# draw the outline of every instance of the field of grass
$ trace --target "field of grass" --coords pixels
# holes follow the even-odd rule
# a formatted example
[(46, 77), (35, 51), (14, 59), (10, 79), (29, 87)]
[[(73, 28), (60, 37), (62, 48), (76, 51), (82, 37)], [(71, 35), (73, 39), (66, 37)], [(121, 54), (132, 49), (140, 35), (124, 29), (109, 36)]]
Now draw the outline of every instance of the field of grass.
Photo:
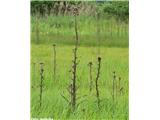
[[(97, 22), (96, 18), (92, 17), (81, 16), (77, 18), (78, 20), (78, 30), (80, 41), (80, 45), (87, 46), (97, 46), (97, 39), (101, 39), (100, 45), (102, 46), (115, 47), (127, 47), (129, 46), (128, 39), (128, 24), (124, 22), (119, 22), (121, 23), (116, 22), (114, 19), (102, 18), (104, 19), (101, 18), (97, 24)], [(31, 42), (33, 43), (37, 43), (36, 37), (37, 27), (39, 32), (39, 39), (38, 43), (47, 44), (53, 44), (53, 43), (57, 44), (74, 45), (75, 41), (74, 22), (74, 18), (70, 16), (60, 16), (56, 17), (54, 16), (50, 16), (46, 18), (40, 18), (39, 17), (38, 22), (35, 17), (31, 17), (31, 33), (32, 31), (31, 38)], [(97, 35), (97, 25), (99, 30), (100, 30), (99, 35)]]
[[(73, 57), (74, 39), (75, 34), (73, 27), (69, 28), (69, 20), (73, 19), (68, 17), (61, 18), (49, 17), (48, 19), (39, 19), (39, 40), (36, 44), (36, 25), (34, 17), (31, 20), (31, 118), (43, 118), (66, 119), (86, 119), (90, 120), (94, 119), (119, 120), (128, 120), (128, 111), (129, 107), (128, 102), (129, 71), (128, 50), (128, 29), (127, 24), (121, 25), (120, 29), (121, 32), (117, 34), (117, 28), (115, 23), (104, 20), (100, 20), (100, 26), (102, 26), (100, 35), (100, 48), (101, 64), (100, 77), (98, 83), (99, 87), (100, 103), (100, 109), (98, 108), (96, 95), (95, 82), (97, 71), (98, 63), (97, 56), (97, 52), (98, 48), (97, 44), (96, 25), (95, 27), (96, 22), (95, 19), (82, 17), (83, 20), (79, 20), (79, 33), (80, 45), (78, 49), (78, 58), (79, 62), (77, 68), (77, 95), (80, 99), (77, 100), (77, 106), (74, 112), (70, 112), (68, 103), (61, 95), (62, 93), (66, 98), (70, 98), (69, 91), (68, 93), (67, 88), (71, 82), (72, 75), (71, 70)], [(42, 101), (42, 105), (43, 106), (39, 107), (39, 98), (40, 90), (39, 86), (40, 82), (40, 62), (44, 62), (44, 77), (43, 86)], [(93, 68), (92, 72), (93, 78), (93, 87), (91, 93), (89, 90), (89, 68), (88, 63), (93, 62)], [(57, 66), (56, 73), (56, 80), (54, 79), (53, 72), (54, 67), (53, 64), (53, 44), (56, 44), (56, 62)], [(112, 97), (113, 90), (113, 71), (115, 71), (116, 75), (117, 91), (115, 95), (115, 101), (113, 106), (113, 95)], [(56, 22), (60, 22), (61, 27), (56, 29), (54, 26)], [(111, 28), (113, 30), (109, 32), (109, 25), (115, 26)], [(121, 81), (119, 82), (119, 77), (121, 77)]]

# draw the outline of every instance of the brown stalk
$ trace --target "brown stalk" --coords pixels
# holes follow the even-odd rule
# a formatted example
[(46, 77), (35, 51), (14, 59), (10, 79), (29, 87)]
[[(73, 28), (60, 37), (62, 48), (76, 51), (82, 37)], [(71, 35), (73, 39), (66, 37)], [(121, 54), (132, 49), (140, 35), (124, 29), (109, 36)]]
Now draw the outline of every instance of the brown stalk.
[(119, 77), (119, 94), (122, 95), (124, 90), (124, 89), (121, 85), (121, 77)]
[(53, 59), (53, 76), (55, 82), (56, 80), (56, 46), (57, 45), (53, 44), (53, 56), (54, 54)]
[(92, 62), (89, 62), (89, 72), (90, 82), (89, 89), (91, 93), (92, 90), (93, 83), (92, 78)]
[(40, 100), (39, 103), (41, 108), (42, 102), (42, 96), (43, 90), (43, 86), (44, 74), (43, 76), (44, 70), (44, 63), (40, 63), (40, 94), (39, 98), (40, 96)]
[(78, 9), (76, 6), (74, 9), (75, 26), (75, 47), (73, 51), (73, 59), (72, 72), (72, 76), (73, 74), (72, 78), (71, 91), (71, 102), (72, 110), (74, 111), (75, 110), (76, 102), (76, 89), (77, 91), (76, 87), (77, 73), (77, 63), (78, 65), (77, 61), (77, 57), (78, 43), (79, 39), (78, 38), (78, 34), (77, 21)]
[(112, 91), (113, 104), (113, 115), (114, 117), (115, 109), (115, 90), (116, 78), (116, 74), (114, 70), (113, 75), (113, 82), (112, 87), (113, 93)]
[(98, 82), (100, 75), (101, 61), (101, 57), (98, 57), (98, 66), (96, 79), (95, 83), (96, 87), (96, 94), (97, 100), (98, 108), (100, 108), (100, 102), (99, 93)]

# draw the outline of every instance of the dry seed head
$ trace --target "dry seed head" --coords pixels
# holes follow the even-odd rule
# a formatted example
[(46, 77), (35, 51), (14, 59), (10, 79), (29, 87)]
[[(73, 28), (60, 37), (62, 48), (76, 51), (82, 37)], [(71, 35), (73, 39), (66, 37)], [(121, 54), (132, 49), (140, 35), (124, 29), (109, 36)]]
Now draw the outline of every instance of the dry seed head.
[(114, 80), (116, 77), (115, 70), (114, 72), (113, 70), (113, 74)]
[(98, 57), (98, 61), (101, 61), (101, 57)]
[(92, 62), (89, 62), (88, 65), (92, 65)]
[(73, 15), (75, 16), (79, 15), (78, 9), (79, 8), (75, 7), (73, 9)]
[(85, 109), (83, 107), (82, 111), (85, 112)]

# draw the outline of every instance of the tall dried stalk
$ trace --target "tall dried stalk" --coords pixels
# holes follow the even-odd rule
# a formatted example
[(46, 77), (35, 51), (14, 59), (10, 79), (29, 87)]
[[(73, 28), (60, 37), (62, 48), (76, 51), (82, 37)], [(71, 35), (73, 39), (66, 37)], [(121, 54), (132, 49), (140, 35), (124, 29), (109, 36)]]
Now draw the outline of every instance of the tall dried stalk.
[(98, 108), (100, 108), (100, 102), (99, 93), (98, 82), (100, 75), (101, 61), (101, 57), (98, 57), (98, 66), (96, 79), (95, 83), (96, 87), (96, 94), (97, 100)]
[(56, 79), (56, 46), (57, 45), (53, 44), (53, 77), (55, 81)]
[(43, 76), (44, 70), (44, 63), (40, 63), (40, 93), (39, 98), (40, 96), (40, 100), (39, 103), (41, 108), (42, 102), (42, 96), (43, 90), (43, 86), (44, 74)]
[[(117, 100), (118, 94), (118, 82), (115, 77), (115, 92), (116, 98)], [(116, 100), (116, 102), (117, 102), (117, 101)]]
[(89, 88), (89, 90), (91, 93), (93, 84), (92, 77), (92, 62), (89, 62), (89, 75), (90, 79), (89, 83), (90, 81), (89, 85), (90, 83)]
[(123, 94), (123, 90), (124, 90), (123, 86), (121, 86), (121, 77), (119, 77), (119, 94), (122, 95)]
[(116, 75), (114, 70), (113, 75), (113, 82), (112, 86), (113, 84), (112, 88), (113, 92), (112, 91), (113, 104), (113, 115), (114, 117), (115, 109), (115, 86), (116, 82), (115, 84), (116, 80)]
[(79, 42), (78, 35), (77, 20), (78, 10), (76, 6), (74, 9), (75, 26), (75, 47), (73, 51), (73, 59), (72, 72), (72, 76), (73, 74), (72, 78), (71, 91), (71, 105), (73, 110), (75, 110), (76, 102), (76, 90), (77, 90), (76, 86), (77, 74), (76, 75), (77, 71), (77, 63), (78, 65), (77, 61), (77, 57), (78, 43)]
[(73, 51), (73, 58), (72, 62), (73, 62), (71, 73), (72, 71), (72, 78), (71, 83), (70, 83), (68, 88), (67, 89), (70, 95), (70, 100), (65, 97), (65, 96), (61, 94), (61, 95), (69, 104), (70, 106), (71, 104), (71, 110), (74, 111), (76, 107), (77, 103), (76, 105), (77, 98), (78, 100), (76, 93), (77, 89), (78, 89), (76, 85), (77, 77), (77, 68), (78, 62), (77, 60), (78, 56), (77, 58), (78, 43), (79, 41), (78, 34), (77, 21), (78, 9), (79, 8), (75, 7), (73, 13), (74, 11), (74, 18), (75, 34), (75, 45)]

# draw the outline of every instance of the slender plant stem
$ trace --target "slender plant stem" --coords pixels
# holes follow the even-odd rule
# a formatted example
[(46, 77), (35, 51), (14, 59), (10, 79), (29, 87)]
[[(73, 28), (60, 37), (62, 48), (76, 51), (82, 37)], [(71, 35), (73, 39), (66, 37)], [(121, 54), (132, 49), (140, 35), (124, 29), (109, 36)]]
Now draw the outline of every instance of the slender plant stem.
[(98, 108), (100, 108), (100, 102), (99, 93), (98, 82), (100, 75), (101, 61), (101, 57), (98, 57), (98, 67), (97, 71), (96, 82), (95, 80), (96, 84), (95, 82), (96, 86), (96, 92), (97, 100)]
[(115, 110), (115, 87), (116, 77), (115, 70), (113, 73), (113, 86), (112, 87), (113, 91), (112, 95), (113, 99), (113, 116), (114, 118)]
[(56, 46), (57, 45), (53, 44), (53, 55), (54, 53), (53, 60), (53, 76), (55, 82), (56, 80)]
[(77, 61), (77, 57), (78, 43), (79, 40), (78, 35), (77, 20), (78, 9), (75, 7), (74, 10), (75, 25), (75, 47), (73, 51), (74, 55), (73, 61), (72, 72), (73, 73), (72, 84), (71, 89), (72, 87), (71, 94), (71, 105), (73, 110), (75, 110), (76, 102), (76, 90), (77, 90), (76, 86), (77, 72), (77, 63), (78, 65)]
[(42, 103), (42, 99), (43, 87), (43, 83), (44, 77), (43, 75), (44, 71), (44, 67), (43, 69), (44, 65), (43, 67), (44, 63), (40, 63), (40, 103), (39, 101), (40, 105), (41, 108)]

